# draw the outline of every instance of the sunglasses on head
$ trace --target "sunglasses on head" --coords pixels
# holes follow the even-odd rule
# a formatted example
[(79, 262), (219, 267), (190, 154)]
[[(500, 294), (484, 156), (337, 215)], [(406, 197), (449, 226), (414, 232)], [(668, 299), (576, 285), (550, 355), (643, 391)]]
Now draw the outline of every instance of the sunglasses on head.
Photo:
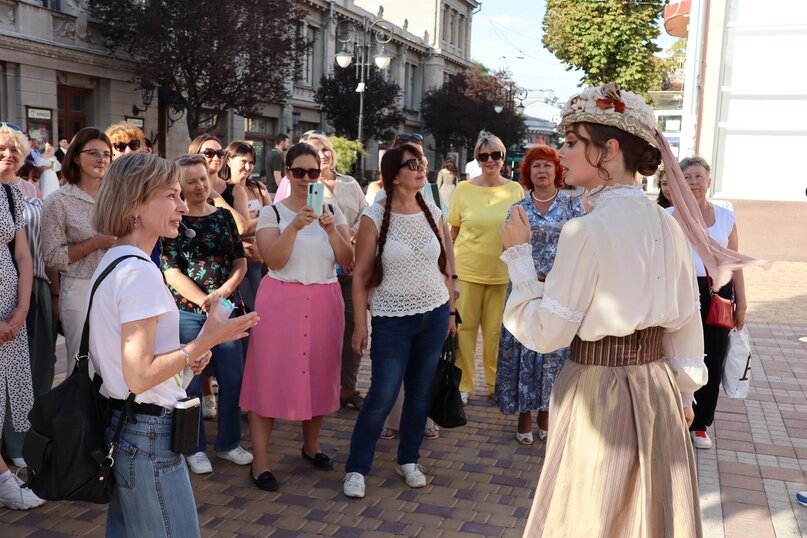
[(425, 168), (425, 164), (420, 160), (415, 158), (411, 158), (403, 162), (398, 169), (406, 167), (412, 171), (423, 171)]
[(4, 122), (0, 122), (0, 127), (7, 127), (13, 130), (21, 133), (23, 132), (21, 128), (15, 124)]
[(127, 147), (133, 151), (137, 151), (140, 147), (140, 141), (136, 139), (128, 142), (119, 142), (112, 144), (113, 148), (117, 150), (119, 153), (123, 153)]
[(199, 152), (208, 159), (212, 159), (215, 157), (222, 159), (225, 153), (222, 149), (216, 150), (211, 148), (207, 148)]
[(424, 139), (422, 134), (418, 133), (400, 133), (397, 135), (397, 139), (405, 143), (410, 141), (414, 141), (422, 144)]
[(305, 142), (310, 136), (315, 134), (318, 135), (325, 135), (324, 131), (318, 130), (309, 130), (301, 135), (300, 140), (300, 142)]
[(289, 168), (289, 171), (294, 178), (300, 179), (308, 175), (308, 179), (318, 179), (320, 175), (320, 169), (307, 169), (296, 167), (294, 168)]
[(498, 161), (502, 159), (503, 155), (502, 151), (495, 151), (490, 153), (485, 152), (477, 154), (477, 160), (480, 162), (486, 162), (491, 157), (494, 161)]

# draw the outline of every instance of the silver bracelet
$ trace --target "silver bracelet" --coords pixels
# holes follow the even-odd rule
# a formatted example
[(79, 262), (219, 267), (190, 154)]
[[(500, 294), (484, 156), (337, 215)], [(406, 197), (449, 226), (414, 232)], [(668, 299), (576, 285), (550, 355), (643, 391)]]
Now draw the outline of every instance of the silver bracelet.
[(184, 367), (186, 368), (189, 366), (190, 362), (190, 355), (188, 351), (186, 350), (185, 346), (180, 346), (179, 350), (183, 353), (185, 362)]

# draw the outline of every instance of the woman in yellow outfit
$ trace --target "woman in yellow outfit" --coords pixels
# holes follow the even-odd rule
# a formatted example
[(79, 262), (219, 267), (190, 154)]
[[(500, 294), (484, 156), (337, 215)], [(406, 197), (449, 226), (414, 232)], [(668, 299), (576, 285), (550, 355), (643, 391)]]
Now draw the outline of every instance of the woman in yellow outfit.
[(508, 282), (507, 266), (499, 260), (503, 246), (499, 231), (511, 206), (524, 198), (524, 192), (520, 185), (501, 176), (506, 147), (498, 137), (484, 131), (480, 134), (474, 149), (474, 155), (482, 170), (482, 174), (460, 183), (454, 193), (448, 219), (455, 242), (456, 273), (459, 280), (459, 294), (457, 308), (462, 321), (458, 333), (458, 365), (463, 373), (460, 387), (464, 403), (474, 386), (476, 340), (480, 325), (482, 329), (483, 362), (488, 395), (492, 395), (495, 383), (499, 339)]

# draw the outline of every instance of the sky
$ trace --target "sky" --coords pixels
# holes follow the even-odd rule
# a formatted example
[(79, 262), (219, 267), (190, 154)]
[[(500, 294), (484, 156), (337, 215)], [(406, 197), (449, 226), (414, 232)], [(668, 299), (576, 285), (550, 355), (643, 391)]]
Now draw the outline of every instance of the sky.
[[(564, 65), (542, 46), (541, 40), (543, 35), (542, 23), (546, 7), (546, 0), (482, 0), (480, 11), (473, 16), (471, 39), (471, 58), (493, 69), (507, 68), (511, 71), (514, 80), (523, 88), (530, 90), (524, 103), (527, 109), (525, 114), (550, 120), (557, 115), (557, 110), (545, 104), (542, 99), (555, 95), (561, 105), (572, 95), (579, 92), (580, 71), (567, 71)], [(666, 49), (674, 40), (662, 32), (658, 45)]]

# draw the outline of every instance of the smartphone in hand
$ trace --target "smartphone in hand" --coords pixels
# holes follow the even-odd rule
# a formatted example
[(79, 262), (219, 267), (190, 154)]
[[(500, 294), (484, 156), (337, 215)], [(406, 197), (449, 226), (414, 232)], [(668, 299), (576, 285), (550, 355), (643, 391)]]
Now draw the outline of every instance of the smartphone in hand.
[(322, 215), (323, 207), (324, 185), (321, 183), (309, 183), (308, 186), (306, 205), (312, 207), (319, 218)]

